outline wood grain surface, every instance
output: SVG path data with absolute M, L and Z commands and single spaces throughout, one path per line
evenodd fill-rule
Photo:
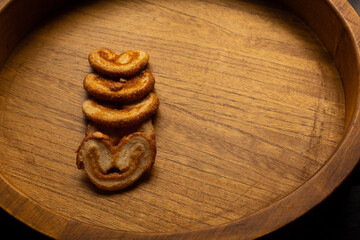
M 0 169 L 3 179 L 42 209 L 28 212 L 50 222 L 47 229 L 40 230 L 56 238 L 66 228 L 68 233 L 77 228 L 76 223 L 83 223 L 106 229 L 137 233 L 141 236 L 156 233 L 166 234 L 208 229 L 227 224 L 259 212 L 293 193 L 314 176 L 325 166 L 343 138 L 346 115 L 358 107 L 355 103 L 345 110 L 345 98 L 341 80 L 333 58 L 306 24 L 282 5 L 260 1 L 209 0 L 205 1 L 117 1 L 107 0 L 71 4 L 43 22 L 22 41 L 7 60 L 0 72 Z M 75 151 L 84 135 L 86 123 L 80 107 L 87 96 L 82 84 L 83 78 L 92 71 L 87 60 L 88 52 L 104 47 L 120 52 L 132 49 L 145 50 L 151 55 L 148 66 L 156 80 L 155 89 L 160 101 L 160 107 L 154 119 L 158 152 L 153 170 L 131 188 L 111 193 L 98 190 L 90 182 L 84 173 L 76 168 Z M 46 209 L 59 217 L 40 215 Z M 9 200 L 11 191 L 9 187 L 6 191 Z M 66 225 L 70 218 L 74 225 Z M 350 125 L 350 114 L 346 126 Z

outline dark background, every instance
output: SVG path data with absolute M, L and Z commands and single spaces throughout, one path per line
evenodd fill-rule
M 348 0 L 348 2 L 352 5 L 359 15 L 360 15 L 360 0 Z

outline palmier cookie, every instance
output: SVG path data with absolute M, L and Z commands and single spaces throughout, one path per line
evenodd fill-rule
M 124 82 L 117 81 L 107 78 L 101 76 L 95 73 L 87 75 L 84 80 L 83 83 L 85 89 L 88 93 L 96 98 L 103 100 L 110 101 L 114 101 L 124 103 L 128 103 L 140 100 L 145 96 L 153 89 L 155 82 L 153 75 L 147 69 L 139 74 Z
M 113 191 L 124 188 L 134 183 L 145 172 L 150 170 L 154 164 L 156 153 L 156 146 L 153 140 L 143 133 L 139 132 L 134 133 L 127 136 L 122 139 L 119 144 L 115 146 L 111 144 L 108 136 L 100 132 L 96 132 L 84 138 L 77 151 L 77 165 L 79 169 L 85 169 L 85 171 L 92 183 L 96 185 L 100 189 Z
M 94 122 L 100 124 L 105 125 L 111 127 L 126 127 L 133 126 L 139 124 L 145 120 L 150 118 L 156 111 L 159 105 L 159 100 L 157 96 L 154 92 L 150 92 L 142 101 L 132 104 L 127 105 L 123 105 L 103 104 L 91 99 L 84 101 L 82 108 L 85 117 Z
M 123 77 L 129 77 L 134 75 L 140 72 L 146 65 L 148 61 L 149 57 L 148 53 L 144 51 L 131 50 L 118 55 L 114 52 L 108 49 L 99 49 L 94 51 L 89 54 L 88 59 L 90 64 L 97 72 L 101 73 L 110 77 L 114 77 L 118 78 Z

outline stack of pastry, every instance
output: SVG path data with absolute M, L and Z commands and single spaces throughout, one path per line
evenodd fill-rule
M 128 51 L 119 55 L 107 49 L 99 49 L 89 54 L 89 63 L 97 73 L 93 73 L 86 76 L 83 83 L 85 89 L 91 97 L 83 103 L 82 110 L 89 122 L 85 136 L 77 151 L 77 157 L 76 162 L 79 169 L 84 169 L 89 178 L 98 188 L 106 190 L 116 190 L 124 188 L 134 183 L 145 172 L 150 170 L 154 164 L 156 152 L 155 134 L 151 118 L 158 108 L 159 102 L 157 95 L 153 91 L 155 80 L 150 71 L 144 69 L 147 64 L 149 57 L 148 53 L 143 51 Z

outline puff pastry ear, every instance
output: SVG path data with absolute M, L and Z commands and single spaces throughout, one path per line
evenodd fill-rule
M 147 69 L 139 74 L 123 82 L 118 81 L 108 78 L 103 77 L 98 74 L 93 73 L 86 76 L 83 82 L 84 87 L 87 92 L 91 95 L 98 99 L 109 101 L 113 101 L 117 102 L 126 103 L 134 102 L 139 100 L 146 96 L 153 88 L 155 83 L 155 80 L 152 74 Z
M 141 71 L 146 65 L 148 61 L 149 57 L 148 53 L 144 51 L 131 50 L 118 55 L 114 52 L 108 49 L 99 49 L 90 53 L 88 57 L 89 62 L 92 67 L 98 72 L 108 76 L 117 78 L 122 77 L 129 77 Z
M 82 109 L 85 116 L 87 118 L 93 122 L 111 127 L 124 127 L 133 126 L 139 124 L 145 120 L 150 118 L 154 114 L 158 108 L 159 104 L 159 100 L 157 96 L 154 92 L 150 92 L 142 101 L 132 104 L 126 105 L 104 104 L 91 99 L 84 101 Z
M 106 77 L 94 73 L 86 76 L 83 83 L 85 90 L 97 100 L 89 99 L 84 102 L 82 108 L 85 117 L 91 121 L 88 125 L 85 137 L 77 150 L 76 164 L 79 169 L 84 169 L 91 182 L 99 188 L 111 191 L 124 188 L 134 183 L 145 172 L 151 169 L 154 163 L 156 154 L 155 133 L 150 117 L 155 113 L 159 105 L 159 99 L 153 91 L 155 80 L 151 73 L 146 70 L 139 73 L 147 64 L 149 57 L 147 52 L 133 50 L 119 54 L 107 49 L 99 49 L 89 54 L 88 59 L 91 65 L 98 73 L 108 76 Z M 126 80 L 122 78 L 131 78 Z
M 84 168 L 86 173 L 93 184 L 95 184 L 98 188 L 112 191 L 124 188 L 134 183 L 145 172 L 151 169 L 155 161 L 156 147 L 155 142 L 142 132 L 136 132 L 125 137 L 121 140 L 119 144 L 115 146 L 110 143 L 108 136 L 105 135 L 99 132 L 95 132 L 85 138 L 77 150 L 77 162 L 78 168 Z

